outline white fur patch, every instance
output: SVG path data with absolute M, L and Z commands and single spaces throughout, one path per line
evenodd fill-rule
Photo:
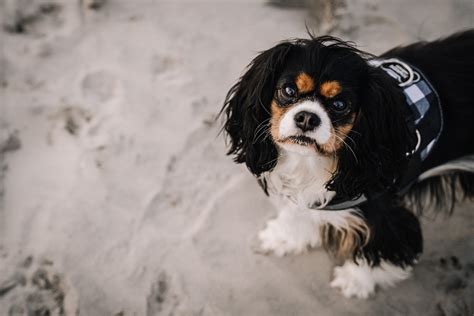
M 278 217 L 267 222 L 265 229 L 259 232 L 258 236 L 260 243 L 260 250 L 266 253 L 271 252 L 279 257 L 290 254 L 299 254 L 307 252 L 308 249 L 321 246 L 321 238 L 320 229 L 323 224 L 330 224 L 336 228 L 347 229 L 351 229 L 348 225 L 350 217 L 357 216 L 357 211 L 353 209 L 345 211 L 333 212 L 303 209 L 290 202 L 279 212 Z
M 301 209 L 305 210 L 310 206 L 315 204 L 325 205 L 334 197 L 335 192 L 326 190 L 325 185 L 332 176 L 332 172 L 335 162 L 331 158 L 323 156 L 314 152 L 302 154 L 285 150 L 281 148 L 279 155 L 278 162 L 273 171 L 264 175 L 268 184 L 270 193 L 281 196 L 290 200 Z
M 291 254 L 299 254 L 307 252 L 308 249 L 321 246 L 321 235 L 320 230 L 323 225 L 328 224 L 341 229 L 351 229 L 349 225 L 349 219 L 356 216 L 359 220 L 356 209 L 351 209 L 344 211 L 332 212 L 304 209 L 303 211 L 290 201 L 279 213 L 276 218 L 268 221 L 264 229 L 259 232 L 258 237 L 260 244 L 260 251 L 267 253 L 271 252 L 280 257 Z
M 351 261 L 346 261 L 342 266 L 334 268 L 334 280 L 330 283 L 331 287 L 340 289 L 343 295 L 348 298 L 353 297 L 363 299 L 365 299 L 369 297 L 374 293 L 377 286 L 383 287 L 383 288 L 392 286 L 399 282 L 408 278 L 411 273 L 411 266 L 404 269 L 384 261 L 381 262 L 380 266 L 374 267 L 370 267 L 365 260 L 358 260 L 358 265 Z
M 261 245 L 261 249 L 265 252 L 272 252 L 279 257 L 287 254 L 298 254 L 306 252 L 308 248 L 320 246 L 321 242 L 318 223 L 313 220 L 310 212 L 299 212 L 289 209 L 287 209 L 280 212 L 277 218 L 269 221 L 266 226 L 258 235 Z
M 313 139 L 319 144 L 325 144 L 331 138 L 332 124 L 328 115 L 320 103 L 313 101 L 305 101 L 290 109 L 289 111 L 284 114 L 279 126 L 279 135 L 281 139 L 291 136 L 304 135 Z M 308 131 L 304 133 L 296 126 L 294 118 L 297 113 L 302 111 L 307 111 L 315 114 L 321 119 L 321 124 L 314 131 Z
M 320 211 L 308 208 L 316 203 L 324 205 L 330 202 L 336 193 L 326 190 L 325 185 L 332 175 L 331 171 L 334 163 L 330 158 L 314 153 L 303 155 L 281 149 L 277 165 L 272 172 L 264 175 L 267 182 L 272 201 L 280 211 L 278 217 L 268 222 L 265 229 L 260 232 L 258 236 L 261 244 L 261 249 L 265 252 L 272 252 L 279 256 L 302 253 L 311 247 L 315 247 L 321 245 L 320 234 L 320 226 L 327 223 L 337 228 L 347 228 L 349 217 L 356 216 L 356 210 L 352 210 L 334 212 Z
M 325 185 L 331 177 L 333 168 L 335 163 L 332 159 L 313 152 L 305 154 L 301 154 L 280 148 L 280 155 L 276 167 L 269 173 L 264 174 L 272 201 L 280 211 L 277 218 L 269 221 L 265 229 L 260 232 L 258 236 L 261 244 L 261 250 L 281 256 L 288 254 L 298 254 L 304 252 L 311 247 L 315 247 L 321 245 L 320 234 L 320 225 L 329 224 L 337 228 L 348 228 L 349 218 L 356 216 L 357 211 L 353 209 L 335 212 L 321 211 L 309 208 L 315 204 L 324 205 L 330 202 L 336 193 L 326 189 Z

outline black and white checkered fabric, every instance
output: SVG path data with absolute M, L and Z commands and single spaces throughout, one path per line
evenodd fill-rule
M 425 160 L 433 148 L 441 133 L 443 128 L 443 120 L 440 100 L 436 91 L 423 74 L 417 69 L 398 59 L 393 58 L 391 59 L 375 59 L 370 62 L 373 66 L 378 67 L 385 71 L 389 76 L 396 80 L 403 91 L 405 95 L 407 103 L 413 115 L 414 121 L 417 131 L 417 135 L 419 143 L 415 149 L 420 155 L 421 160 Z

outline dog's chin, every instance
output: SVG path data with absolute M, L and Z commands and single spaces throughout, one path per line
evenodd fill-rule
M 277 142 L 281 147 L 288 151 L 303 155 L 316 155 L 321 154 L 319 147 L 316 141 L 312 138 L 302 135 L 297 135 L 295 136 L 290 136 L 278 141 Z

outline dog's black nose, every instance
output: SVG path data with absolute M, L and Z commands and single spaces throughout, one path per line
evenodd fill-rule
M 315 114 L 310 112 L 304 111 L 302 111 L 297 113 L 294 117 L 295 122 L 297 127 L 301 129 L 304 132 L 313 130 L 320 125 L 321 121 L 319 117 Z

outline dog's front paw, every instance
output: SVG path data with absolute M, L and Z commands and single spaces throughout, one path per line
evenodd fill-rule
M 299 254 L 307 252 L 308 248 L 320 245 L 319 231 L 317 226 L 306 218 L 284 218 L 280 217 L 268 222 L 266 228 L 259 232 L 258 236 L 260 243 L 260 250 L 266 253 L 271 252 L 280 257 L 289 254 Z
M 267 223 L 266 228 L 259 232 L 258 236 L 260 243 L 260 250 L 265 253 L 272 253 L 277 256 L 281 257 L 288 254 L 300 254 L 307 251 L 307 243 L 301 242 L 297 242 L 288 230 L 282 227 L 279 224 L 277 220 L 272 220 Z
M 343 266 L 334 268 L 334 278 L 330 285 L 331 287 L 340 289 L 342 294 L 346 297 L 349 298 L 353 297 L 361 299 L 366 299 L 372 295 L 375 291 L 375 283 L 372 279 L 369 269 L 371 269 L 361 266 L 357 266 L 352 263 L 346 262 Z

